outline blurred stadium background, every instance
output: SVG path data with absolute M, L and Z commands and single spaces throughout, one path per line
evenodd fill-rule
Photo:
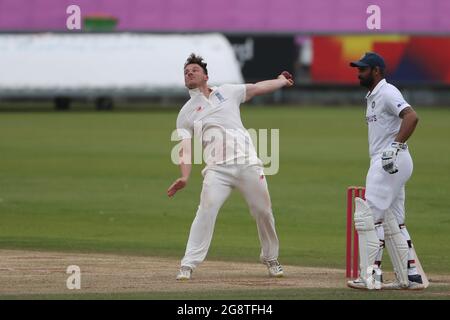
M 98 109 L 109 109 L 123 104 L 117 102 L 143 100 L 170 105 L 186 98 L 180 71 L 187 53 L 194 51 L 204 55 L 211 67 L 211 83 L 236 82 L 252 82 L 273 77 L 281 70 L 292 70 L 296 79 L 296 88 L 256 100 L 255 104 L 268 103 L 318 104 L 336 105 L 361 103 L 361 92 L 354 73 L 347 65 L 350 60 L 358 59 L 364 52 L 372 50 L 380 53 L 386 58 L 389 80 L 404 90 L 407 100 L 414 105 L 447 105 L 450 99 L 450 40 L 448 34 L 450 27 L 450 3 L 445 0 L 418 1 L 398 0 L 394 1 L 382 0 L 376 1 L 382 12 L 380 30 L 368 30 L 366 9 L 373 1 L 348 0 L 332 1 L 290 0 L 276 1 L 270 0 L 222 1 L 190 0 L 153 1 L 139 0 L 78 1 L 54 0 L 0 0 L 0 48 L 1 52 L 0 99 L 5 100 L 51 100 L 58 109 L 68 109 L 74 100 L 92 101 Z M 70 14 L 65 12 L 72 3 L 80 6 L 82 22 L 81 30 L 68 30 L 66 24 Z
M 181 258 L 197 204 L 201 186 L 200 166 L 195 166 L 189 187 L 172 199 L 166 197 L 166 188 L 178 175 L 178 168 L 170 162 L 171 140 L 177 112 L 188 96 L 183 84 L 183 63 L 191 52 L 202 54 L 208 63 L 211 84 L 253 82 L 275 77 L 284 69 L 295 75 L 296 86 L 254 100 L 242 109 L 244 124 L 249 128 L 280 128 L 280 173 L 268 178 L 281 245 L 280 259 L 287 265 L 345 268 L 345 192 L 348 185 L 363 185 L 368 163 L 364 89 L 359 87 L 355 72 L 347 65 L 367 51 L 377 51 L 385 57 L 388 66 L 387 80 L 399 87 L 420 116 L 419 128 L 410 140 L 416 170 L 408 186 L 407 208 L 409 228 L 425 269 L 436 274 L 450 274 L 450 252 L 448 208 L 450 157 L 450 2 L 445 0 L 229 0 L 0 0 L 0 248 L 124 253 Z M 243 200 L 233 193 L 220 214 L 208 259 L 256 262 L 259 251 L 256 229 Z M 308 290 L 294 288 L 278 297 L 359 298 L 358 293 L 333 290 L 311 296 Z M 374 3 L 381 8 L 381 30 L 368 30 L 366 8 Z M 67 30 L 68 7 L 75 4 L 81 8 L 81 30 Z M 428 291 L 449 298 L 449 290 L 448 284 Z M 261 297 L 263 290 L 255 289 L 250 298 Z M 177 269 L 178 260 L 166 268 Z M 3 271 L 0 281 L 10 279 Z

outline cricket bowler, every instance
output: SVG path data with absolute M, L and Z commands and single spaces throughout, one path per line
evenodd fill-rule
M 189 90 L 190 98 L 181 109 L 176 122 L 177 132 L 181 139 L 180 162 L 181 177 L 168 188 L 167 193 L 170 198 L 178 191 L 186 186 L 191 172 L 191 141 L 195 134 L 199 134 L 203 146 L 206 165 L 202 172 L 204 178 L 198 210 L 191 227 L 186 249 L 176 280 L 190 280 L 193 271 L 206 257 L 212 239 L 217 213 L 234 188 L 238 189 L 245 199 L 252 215 L 256 221 L 261 247 L 260 260 L 268 267 L 269 277 L 283 277 L 283 269 L 278 260 L 279 246 L 267 183 L 264 175 L 262 163 L 257 154 L 248 132 L 242 124 L 240 113 L 240 104 L 257 96 L 273 92 L 284 87 L 289 87 L 293 85 L 292 75 L 285 71 L 275 79 L 263 81 L 253 84 L 226 84 L 215 87 L 209 87 L 207 65 L 201 57 L 191 53 L 184 65 L 184 75 L 185 85 Z

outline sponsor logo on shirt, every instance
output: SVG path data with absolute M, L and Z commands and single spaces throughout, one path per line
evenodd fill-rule
M 372 122 L 376 122 L 377 120 L 377 118 L 375 114 L 367 117 L 366 118 L 366 123 L 368 124 Z
M 202 106 L 198 106 L 196 109 L 197 112 L 199 112 L 203 110 L 203 107 Z
M 222 103 L 227 100 L 222 96 L 223 95 L 219 92 L 215 92 L 215 94 L 214 94 L 221 104 Z
M 372 111 L 375 107 L 375 101 L 373 101 L 371 105 Z

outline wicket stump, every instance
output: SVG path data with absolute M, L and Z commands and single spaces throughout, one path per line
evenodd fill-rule
M 347 233 L 346 248 L 346 277 L 349 278 L 351 277 L 356 278 L 358 277 L 358 255 L 358 235 L 353 223 L 354 197 L 360 197 L 365 200 L 365 187 L 359 186 L 351 186 L 347 188 L 347 222 L 346 229 Z M 353 243 L 353 253 L 352 250 L 352 241 Z

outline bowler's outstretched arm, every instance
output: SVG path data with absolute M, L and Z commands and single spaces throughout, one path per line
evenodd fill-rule
M 284 71 L 275 79 L 258 82 L 254 84 L 246 84 L 246 101 L 250 101 L 253 97 L 273 92 L 285 86 L 289 87 L 293 85 L 294 83 L 293 79 L 291 74 L 286 71 Z

